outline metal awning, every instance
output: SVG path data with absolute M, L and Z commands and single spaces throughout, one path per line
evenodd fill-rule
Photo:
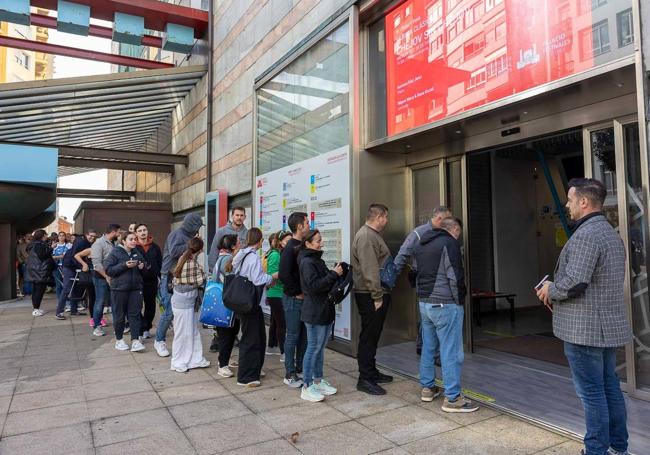
M 152 70 L 39 81 L 0 84 L 0 142 L 74 148 L 141 152 L 145 144 L 169 117 L 174 109 L 204 75 L 208 69 L 204 65 L 157 70 Z

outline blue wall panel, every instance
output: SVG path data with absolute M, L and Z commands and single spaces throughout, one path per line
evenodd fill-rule
M 57 181 L 58 149 L 54 148 L 24 146 L 19 145 L 0 144 L 0 182 L 6 182 L 23 183 L 37 185 L 56 186 Z

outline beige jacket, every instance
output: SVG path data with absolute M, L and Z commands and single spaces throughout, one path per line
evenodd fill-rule
M 385 260 L 390 254 L 390 252 L 381 234 L 368 226 L 369 225 L 363 225 L 356 234 L 352 244 L 351 261 L 353 271 L 354 291 L 360 293 L 370 293 L 373 300 L 380 300 L 387 291 L 382 288 L 380 280 L 380 269 Z

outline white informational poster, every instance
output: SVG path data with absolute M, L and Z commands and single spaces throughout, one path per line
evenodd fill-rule
M 254 203 L 255 225 L 261 228 L 266 240 L 271 233 L 281 230 L 288 230 L 287 220 L 291 212 L 306 212 L 309 216 L 312 229 L 319 229 L 323 238 L 323 259 L 331 268 L 336 263 L 341 261 L 350 262 L 350 174 L 349 147 L 345 146 L 322 155 L 256 177 Z M 351 340 L 351 313 L 349 296 L 336 307 L 335 337 Z M 269 307 L 264 303 L 264 311 L 269 312 Z M 265 243 L 265 249 L 269 246 Z

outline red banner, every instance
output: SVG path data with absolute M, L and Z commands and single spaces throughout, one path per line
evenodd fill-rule
M 438 120 L 593 67 L 594 43 L 599 43 L 596 29 L 592 27 L 591 0 L 408 0 L 386 16 L 387 126 L 390 135 Z

